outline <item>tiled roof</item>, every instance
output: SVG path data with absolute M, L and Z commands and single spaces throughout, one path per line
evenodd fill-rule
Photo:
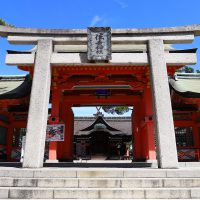
M 174 91 L 182 96 L 190 98 L 200 98 L 200 74 L 184 73 L 178 73 L 176 74 L 175 74 L 174 78 L 169 79 L 170 86 Z
M 32 83 L 28 75 L 20 76 L 0 76 L 0 99 L 13 99 L 22 98 L 26 96 L 30 95 L 31 87 L 31 83 Z
M 132 135 L 131 118 L 132 117 L 103 117 L 103 118 L 108 125 L 114 129 L 117 129 L 120 133 L 124 133 L 126 135 Z M 74 134 L 77 135 L 78 135 L 80 131 L 87 128 L 93 124 L 95 122 L 96 118 L 94 117 L 75 117 L 74 122 Z

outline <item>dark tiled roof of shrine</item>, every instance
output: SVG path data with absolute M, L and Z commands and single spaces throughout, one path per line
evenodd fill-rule
M 169 81 L 171 89 L 173 90 L 180 95 L 187 98 L 200 98 L 200 74 L 182 73 L 179 73 L 175 74 L 174 78 L 170 78 Z
M 25 97 L 29 95 L 30 95 L 32 81 L 30 79 L 29 75 L 24 75 L 20 76 L 0 76 L 0 99 L 16 99 Z
M 129 117 L 97 117 L 99 118 L 93 117 L 76 117 L 74 120 L 74 134 L 77 135 L 88 135 L 93 132 L 96 131 L 104 131 L 108 132 L 112 135 L 125 135 L 129 136 L 132 135 L 131 120 L 131 118 Z

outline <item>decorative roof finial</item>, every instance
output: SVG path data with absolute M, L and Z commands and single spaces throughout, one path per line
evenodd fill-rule
M 101 112 L 100 111 L 102 107 L 100 106 L 96 106 L 97 112 L 96 114 L 93 114 L 96 118 L 100 116 L 103 117 L 104 117 L 103 113 Z

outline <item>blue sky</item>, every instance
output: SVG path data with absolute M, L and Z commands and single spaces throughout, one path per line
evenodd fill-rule
M 86 28 L 89 26 L 110 26 L 113 28 L 141 28 L 154 27 L 177 26 L 196 24 L 200 24 L 200 0 L 121 0 L 47 0 L 9 0 L 7 1 L 1 1 L 0 13 L 0 17 L 7 21 L 9 23 L 19 27 L 44 28 Z M 5 74 L 23 74 L 25 73 L 16 69 L 18 68 L 11 66 L 6 66 L 4 63 L 6 51 L 8 49 L 15 49 L 17 50 L 30 48 L 27 46 L 15 46 L 9 45 L 5 39 L 0 39 L 0 75 Z M 196 48 L 200 47 L 200 40 L 198 37 L 192 44 L 182 45 L 176 45 L 176 48 Z M 200 64 L 196 64 L 195 69 L 200 69 Z M 198 51 L 198 60 L 200 55 Z

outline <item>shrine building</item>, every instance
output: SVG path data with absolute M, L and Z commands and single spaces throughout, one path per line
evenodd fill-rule
M 91 27 L 87 29 L 35 29 L 0 26 L 0 36 L 7 38 L 8 42 L 14 45 L 21 44 L 21 45 L 30 44 L 35 46 L 31 50 L 19 51 L 7 50 L 5 61 L 7 65 L 16 66 L 28 74 L 17 76 L 0 76 L 0 162 L 19 162 L 23 153 L 23 167 L 30 168 L 36 168 L 43 167 L 43 162 L 55 162 L 72 161 L 79 158 L 89 160 L 98 155 L 103 155 L 107 160 L 122 159 L 130 159 L 134 162 L 141 161 L 149 162 L 157 160 L 159 168 L 178 168 L 181 161 L 200 161 L 200 74 L 177 73 L 176 71 L 185 66 L 197 64 L 196 49 L 186 49 L 178 50 L 173 48 L 172 44 L 187 43 L 192 43 L 194 39 L 200 35 L 200 25 L 191 25 L 191 26 L 145 29 L 112 29 L 108 27 Z M 72 107 L 91 106 L 109 106 L 128 106 L 133 108 L 131 117 L 105 117 L 99 113 L 94 117 L 74 117 Z

